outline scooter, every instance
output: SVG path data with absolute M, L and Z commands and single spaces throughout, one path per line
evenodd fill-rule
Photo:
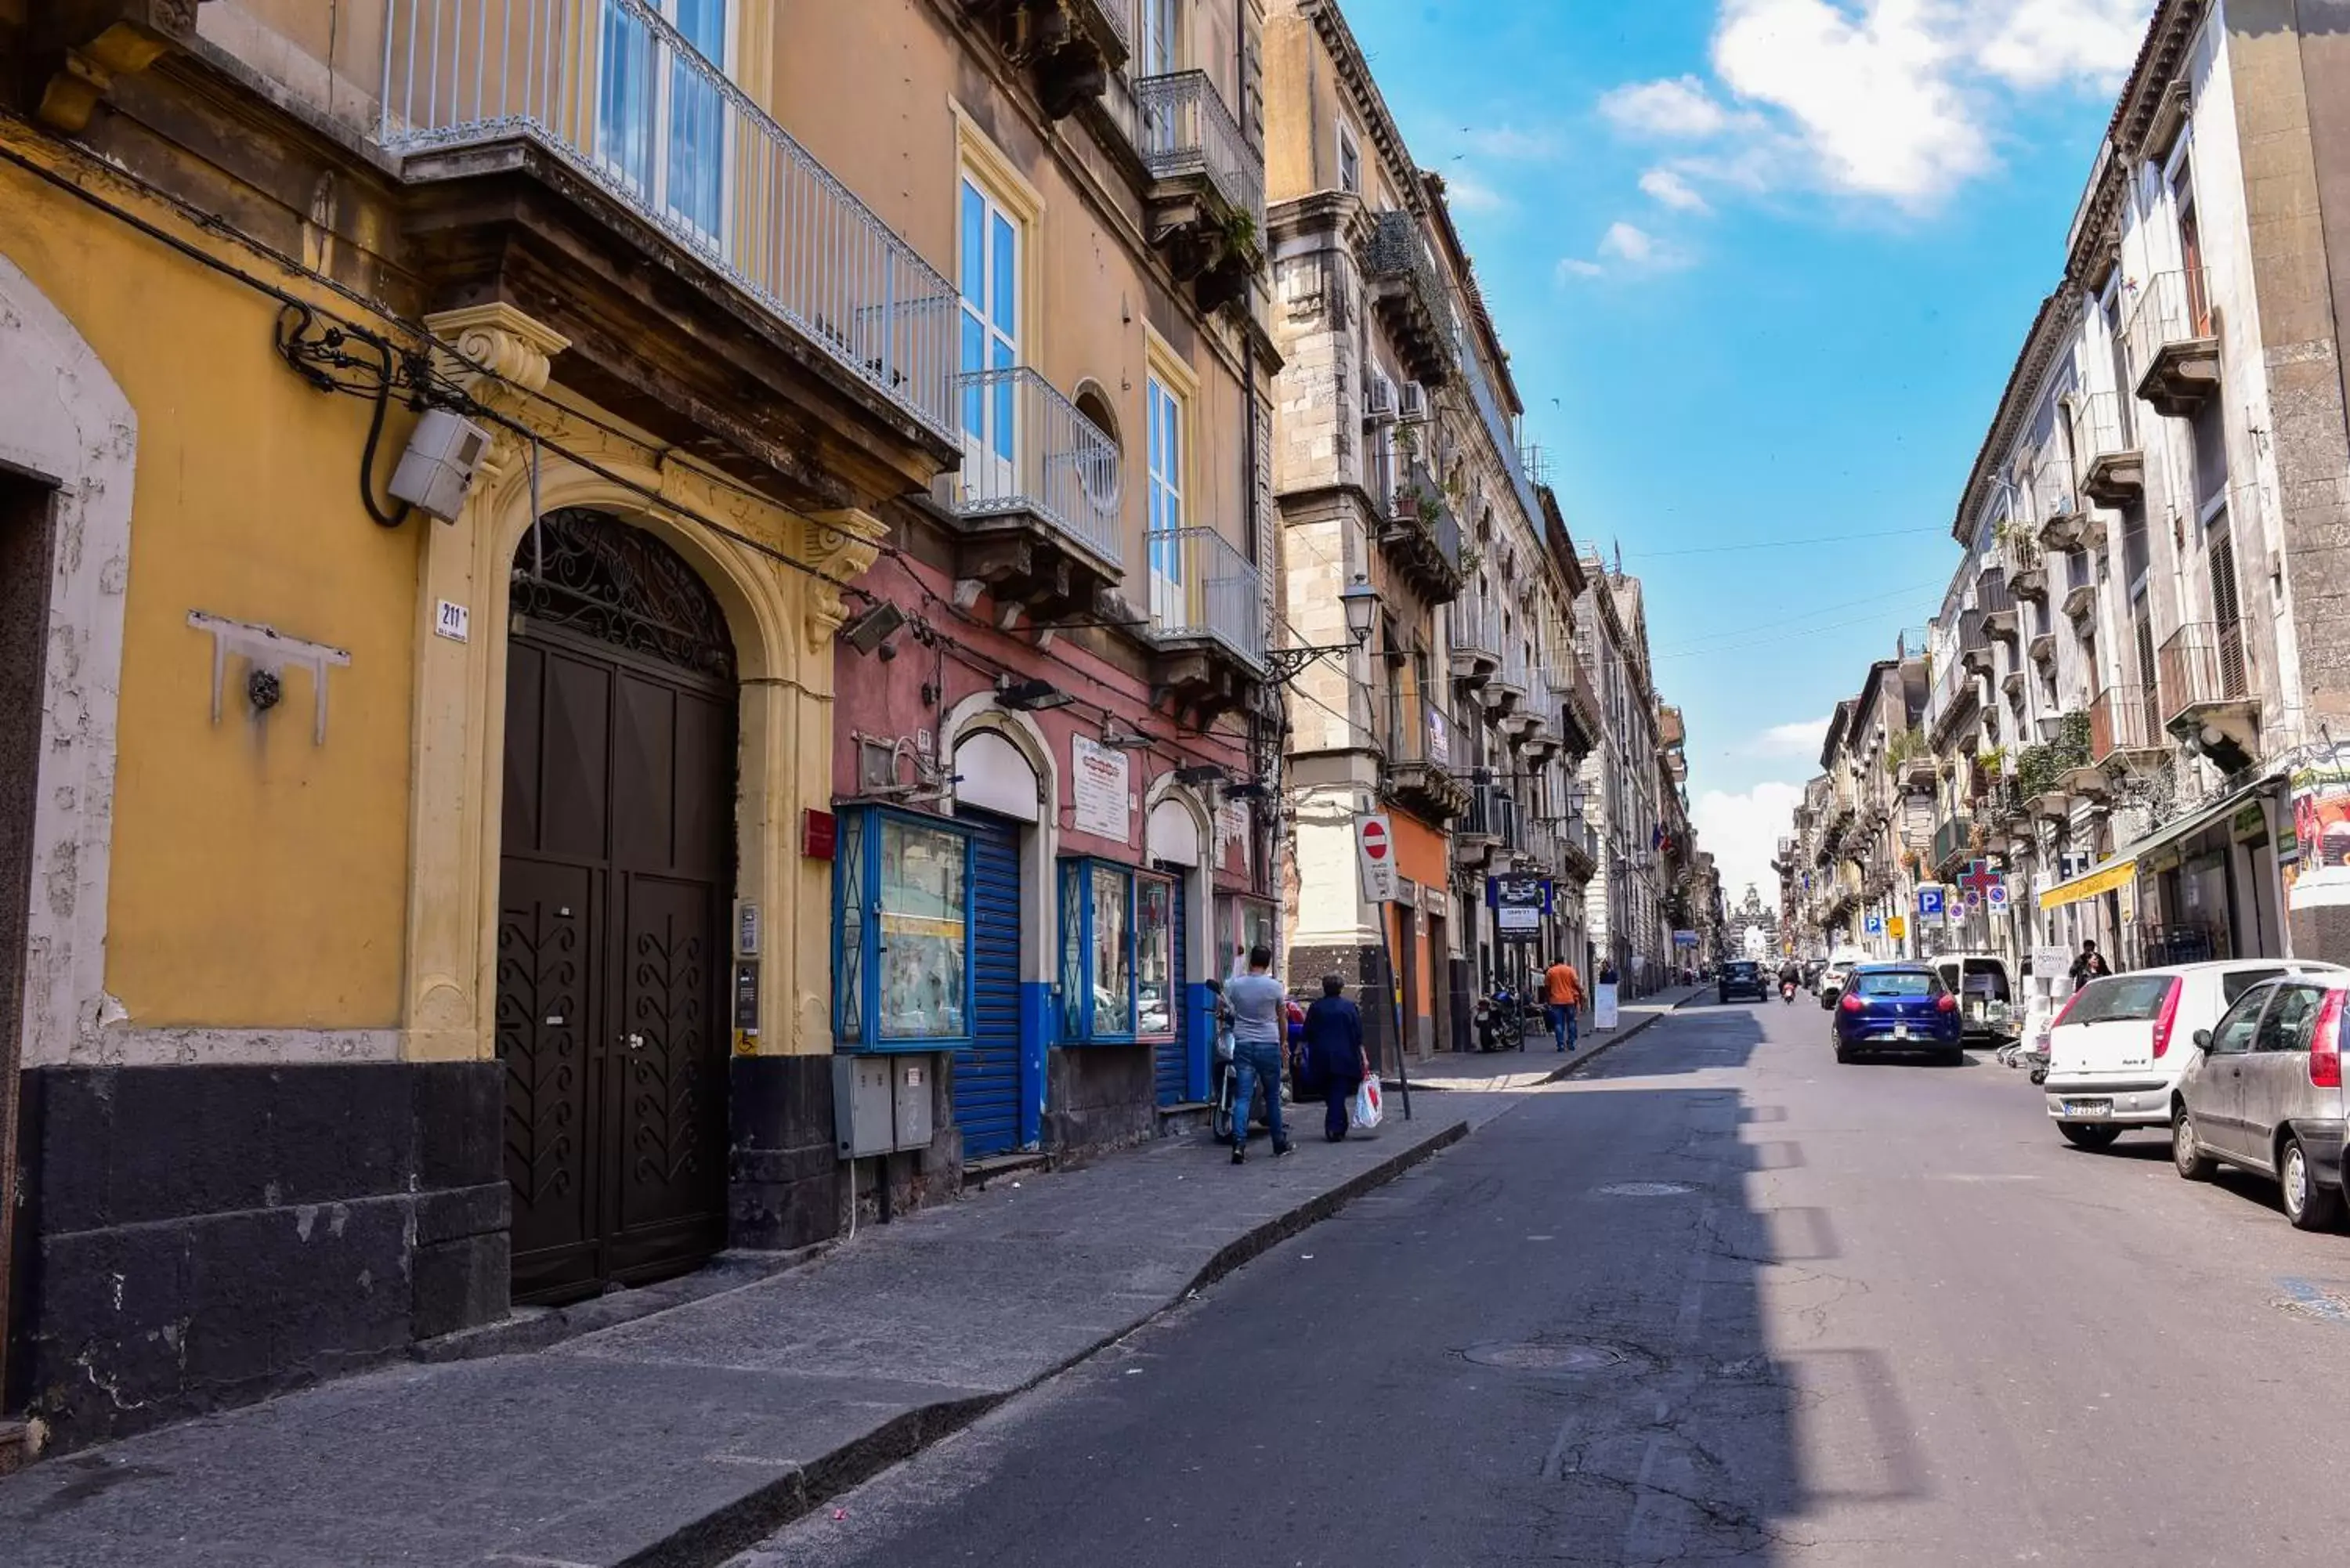
M 1794 980 L 1782 980 L 1780 987 L 1783 1003 L 1791 1005 L 1795 998 L 1798 989 Z
M 1473 1009 L 1473 1021 L 1480 1052 L 1490 1053 L 1515 1047 L 1523 1051 L 1527 1023 L 1521 1002 L 1506 985 L 1497 986 L 1492 994 L 1479 998 Z

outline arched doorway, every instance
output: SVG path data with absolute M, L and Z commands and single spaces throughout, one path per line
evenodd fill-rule
M 690 1270 L 724 1244 L 728 910 L 734 883 L 735 657 L 722 607 L 692 567 L 651 534 L 584 507 L 550 513 L 522 538 L 513 566 L 497 940 L 497 1048 L 506 1068 L 505 1164 L 511 1192 L 515 1300 L 553 1302 Z

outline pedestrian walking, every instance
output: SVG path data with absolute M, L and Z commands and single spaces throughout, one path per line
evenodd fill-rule
M 2094 940 L 2084 940 L 2081 952 L 2071 966 L 2070 976 L 2072 982 L 2076 989 L 2088 980 L 2110 975 L 2112 971 L 2106 959 L 2098 952 Z
M 1335 974 L 1324 978 L 1322 995 L 1306 1009 L 1304 1032 L 1306 1078 L 1326 1099 L 1326 1138 L 1333 1143 L 1346 1138 L 1349 1123 L 1349 1103 L 1369 1072 L 1360 1012 L 1355 1002 L 1344 995 L 1344 978 Z
M 1579 1006 L 1584 997 L 1580 975 L 1562 952 L 1544 975 L 1544 996 L 1556 1050 L 1561 1054 L 1572 1052 L 1577 1045 Z
M 1266 1085 L 1269 1126 L 1275 1158 L 1287 1154 L 1291 1147 L 1283 1116 L 1281 1087 L 1284 1041 L 1287 1021 L 1287 997 L 1271 972 L 1273 955 L 1268 946 L 1257 945 L 1250 953 L 1248 972 L 1225 983 L 1225 1000 L 1233 1016 L 1235 1081 L 1232 1164 L 1245 1164 L 1249 1130 L 1247 1108 L 1252 1106 L 1259 1080 Z

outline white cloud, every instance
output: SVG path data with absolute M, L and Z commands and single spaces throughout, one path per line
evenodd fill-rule
M 1510 200 L 1500 192 L 1472 178 L 1455 176 L 1447 182 L 1446 193 L 1450 204 L 1458 211 L 1481 214 L 1489 214 L 1507 210 L 1511 205 Z
M 1744 755 L 1765 758 L 1798 758 L 1809 761 L 1818 754 L 1829 721 L 1824 717 L 1815 720 L 1801 721 L 1772 726 L 1748 741 L 1741 749 Z
M 1465 143 L 1471 151 L 1489 159 L 1517 161 L 1546 161 L 1562 156 L 1566 147 L 1560 132 L 1547 129 L 1530 130 L 1509 126 L 1478 130 L 1463 127 Z
M 1662 138 L 1706 139 L 1731 129 L 1734 119 L 1697 77 L 1686 77 L 1619 87 L 1604 95 L 1598 106 L 1603 115 L 1620 129 L 1637 134 Z
M 1767 781 L 1741 794 L 1708 790 L 1692 804 L 1691 817 L 1697 831 L 1697 848 L 1715 856 L 1726 902 L 1742 902 L 1747 885 L 1756 886 L 1767 904 L 1777 905 L 1778 879 L 1771 866 L 1779 838 L 1793 834 L 1793 812 L 1803 797 L 1801 784 Z
M 1644 172 L 1639 182 L 1640 189 L 1653 199 L 1671 209 L 1702 214 L 1711 211 L 1706 199 L 1689 184 L 1681 174 L 1669 168 L 1656 168 Z
M 1698 149 L 1662 167 L 1694 195 L 1711 186 L 1761 192 L 1799 184 L 1913 207 L 1931 207 L 1998 167 L 1997 137 L 2017 98 L 2063 88 L 2110 93 L 2134 57 L 2154 0 L 1721 0 L 1711 50 L 1712 82 L 1690 76 L 1618 87 L 1602 97 L 1598 109 L 1618 130 L 1639 138 L 1680 140 Z
M 1573 257 L 1559 262 L 1556 274 L 1561 282 L 1578 277 L 1595 277 L 1612 273 L 1626 275 L 1641 275 L 1676 270 L 1690 265 L 1689 254 L 1633 223 L 1617 220 L 1605 232 L 1597 246 L 1598 260 Z

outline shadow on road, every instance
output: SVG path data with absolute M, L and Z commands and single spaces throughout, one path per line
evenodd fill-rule
M 809 1521 L 750 1559 L 761 1568 L 947 1562 L 1188 1568 L 1212 1562 L 1365 1565 L 1783 1562 L 1810 1508 L 1923 1496 L 1928 1483 L 1891 1369 L 1876 1352 L 1801 1341 L 1862 1284 L 1836 1273 L 1840 1239 L 1826 1210 L 1754 1204 L 1755 1173 L 1803 1165 L 1799 1140 L 1743 1138 L 1742 1128 L 1784 1118 L 1731 1087 L 1659 1082 L 1746 1064 L 1763 1034 L 1751 1012 L 1689 1009 L 1571 1087 L 1538 1096 L 1431 1164 L 1362 1199 L 1071 1376 L 847 1501 L 847 1519 Z M 1799 1415 L 1832 1406 L 1846 1438 L 1816 1454 L 1799 1447 Z

